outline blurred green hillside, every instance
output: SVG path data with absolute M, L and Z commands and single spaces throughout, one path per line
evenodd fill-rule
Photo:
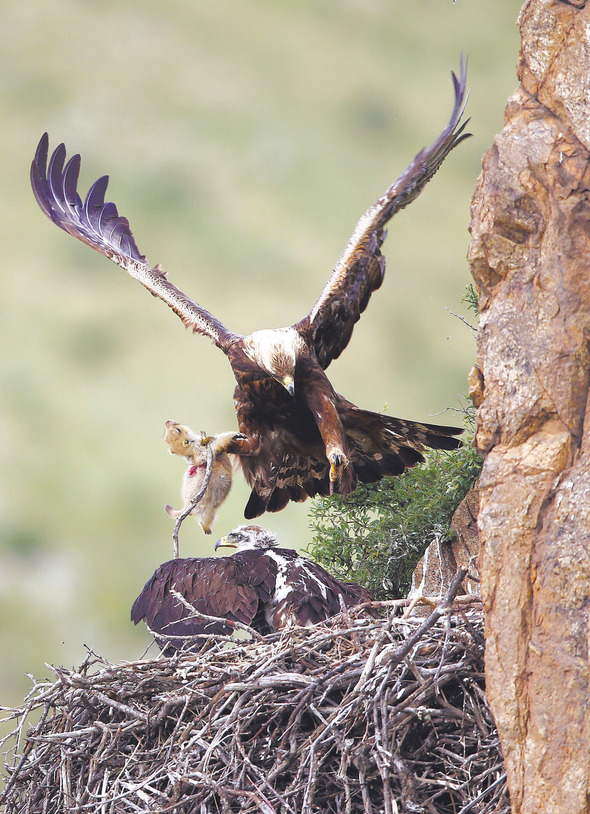
M 29 165 L 42 132 L 83 156 L 81 190 L 105 172 L 112 177 L 108 196 L 130 220 L 137 242 L 152 264 L 161 263 L 173 281 L 237 332 L 291 324 L 311 309 L 358 218 L 448 121 L 453 99 L 450 71 L 458 68 L 460 51 L 469 54 L 470 128 L 475 135 L 453 153 L 419 200 L 392 221 L 385 247 L 388 263 L 386 281 L 357 327 L 349 348 L 329 370 L 336 389 L 364 407 L 424 421 L 459 402 L 475 352 L 472 333 L 445 308 L 466 313 L 460 302 L 469 278 L 466 260 L 470 199 L 484 153 L 502 124 L 505 101 L 516 85 L 517 5 L 507 0 L 422 0 L 415 2 L 388 0 L 219 0 L 213 3 L 196 0 L 41 0 L 0 4 L 0 146 L 1 311 L 0 674 L 0 704 L 17 703 L 31 684 L 24 674 L 48 675 L 44 663 L 79 664 L 88 645 L 112 660 L 139 658 L 149 638 L 128 622 L 131 603 L 156 565 L 171 557 L 171 522 L 161 507 L 179 504 L 183 462 L 169 455 L 162 440 L 163 422 L 170 417 L 211 433 L 235 428 L 232 373 L 224 356 L 202 337 L 188 335 L 177 318 L 114 265 L 53 227 L 36 206 L 28 182 Z M 240 476 L 209 539 L 189 520 L 180 535 L 183 556 L 212 554 L 214 539 L 240 523 L 248 491 Z M 289 547 L 309 544 L 306 504 L 261 519 Z

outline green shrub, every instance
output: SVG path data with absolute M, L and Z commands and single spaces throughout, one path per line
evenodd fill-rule
M 424 463 L 395 478 L 388 478 L 376 484 L 360 484 L 355 492 L 349 495 L 317 499 L 310 510 L 310 519 L 314 536 L 308 551 L 311 556 L 342 579 L 365 585 L 376 599 L 400 598 L 406 595 L 411 583 L 412 572 L 427 546 L 434 540 L 447 540 L 451 537 L 450 525 L 454 512 L 479 475 L 482 460 L 471 444 L 472 438 L 466 438 L 463 446 L 452 452 L 426 451 Z

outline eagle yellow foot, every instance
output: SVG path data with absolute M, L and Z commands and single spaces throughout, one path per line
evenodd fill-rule
M 330 463 L 329 477 L 330 483 L 330 494 L 334 494 L 334 484 L 338 478 L 339 470 L 347 467 L 349 463 L 348 459 L 340 449 L 332 449 L 328 455 L 328 459 Z

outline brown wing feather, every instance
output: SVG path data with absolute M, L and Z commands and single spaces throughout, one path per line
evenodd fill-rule
M 217 622 L 207 622 L 191 616 L 191 611 L 173 594 L 175 590 L 198 612 L 250 625 L 255 617 L 259 607 L 258 583 L 266 584 L 272 578 L 259 563 L 254 581 L 249 578 L 248 569 L 230 557 L 213 557 L 209 558 L 191 558 L 171 560 L 161 565 L 149 579 L 132 607 L 131 620 L 136 624 L 143 620 L 155 635 L 159 645 L 171 649 L 178 649 L 191 644 L 181 640 L 174 640 L 175 636 L 188 637 L 204 634 L 231 635 L 233 627 Z M 268 590 L 265 586 L 263 593 L 265 597 Z
M 245 457 L 241 459 L 241 464 L 246 480 L 253 488 L 244 512 L 245 519 L 253 519 L 267 512 L 278 512 L 287 506 L 290 501 L 301 502 L 318 494 L 325 496 L 330 495 L 329 466 L 326 461 L 320 461 L 311 456 L 297 456 L 284 452 L 277 464 L 274 458 L 266 458 L 264 448 L 260 457 L 254 461 Z
M 75 155 L 65 164 L 66 154 L 65 146 L 61 143 L 54 151 L 47 167 L 48 151 L 48 137 L 45 132 L 40 141 L 31 168 L 31 183 L 35 197 L 41 209 L 57 226 L 115 262 L 143 285 L 155 296 L 163 300 L 182 320 L 184 324 L 195 332 L 209 336 L 222 349 L 236 337 L 205 309 L 191 300 L 167 279 L 158 266 L 151 268 L 137 247 L 127 219 L 119 215 L 115 204 L 104 200 L 109 176 L 102 176 L 91 187 L 83 203 L 77 191 L 81 160 L 79 155 Z
M 372 293 L 380 287 L 385 270 L 385 260 L 380 249 L 386 234 L 384 227 L 391 217 L 414 200 L 433 176 L 451 150 L 471 134 L 463 132 L 468 121 L 461 123 L 466 101 L 466 64 L 461 60 L 459 78 L 452 72 L 455 97 L 454 107 L 449 123 L 430 147 L 420 151 L 409 166 L 379 200 L 367 210 L 358 222 L 348 243 L 332 272 L 321 295 L 308 315 L 294 327 L 309 337 L 321 366 L 325 369 L 333 359 L 337 358 L 348 344 L 355 324 L 367 306 Z
M 279 565 L 278 572 L 285 584 L 274 608 L 272 622 L 275 629 L 280 629 L 293 623 L 304 626 L 312 625 L 327 619 L 341 611 L 340 596 L 345 607 L 350 607 L 365 601 L 371 601 L 372 597 L 367 590 L 358 585 L 341 582 L 318 564 L 300 556 L 295 550 L 275 548 L 271 555 L 277 558 Z
M 351 466 L 342 471 L 338 491 L 343 494 L 353 491 L 356 486 L 357 479 L 365 483 L 375 482 L 387 476 L 396 476 L 424 460 L 422 453 L 423 448 L 452 450 L 462 445 L 457 436 L 463 433 L 463 429 L 402 419 L 358 408 L 342 396 L 337 395 L 337 409 L 343 423 Z M 285 508 L 290 501 L 303 502 L 309 497 L 330 495 L 329 466 L 326 459 L 321 460 L 313 455 L 310 448 L 307 455 L 294 455 L 271 443 L 275 436 L 267 436 L 262 443 L 259 455 L 252 457 L 243 457 L 240 462 L 246 481 L 253 488 L 244 513 L 246 519 L 253 519 L 267 512 L 276 512 Z
M 402 419 L 360 409 L 339 395 L 338 404 L 350 449 L 352 463 L 358 479 L 364 483 L 376 482 L 387 476 L 396 476 L 424 460 L 422 452 L 425 448 L 451 450 L 460 446 L 461 442 L 456 436 L 462 434 L 463 429 L 443 425 L 427 424 L 415 421 Z

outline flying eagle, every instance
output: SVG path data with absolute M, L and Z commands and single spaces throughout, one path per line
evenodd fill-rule
M 167 652 L 192 646 L 191 637 L 206 634 L 231 635 L 233 628 L 230 622 L 241 622 L 264 634 L 294 626 L 310 626 L 341 612 L 340 597 L 346 608 L 372 599 L 370 595 L 362 586 L 341 582 L 315 563 L 303 557 L 294 550 L 280 548 L 275 537 L 257 525 L 243 525 L 216 542 L 215 548 L 230 547 L 236 550 L 231 556 L 175 559 L 162 564 L 148 581 L 132 607 L 131 619 L 136 625 L 143 620 L 154 634 L 161 648 Z M 230 624 L 196 618 L 191 608 L 200 614 L 229 620 Z M 183 597 L 185 605 L 172 591 Z M 195 644 L 203 644 L 200 638 Z
M 247 519 L 283 509 L 289 501 L 304 501 L 309 495 L 352 492 L 358 481 L 375 482 L 421 462 L 424 447 L 449 450 L 461 445 L 455 437 L 462 429 L 403 420 L 360 409 L 335 392 L 324 371 L 346 348 L 354 327 L 374 291 L 381 286 L 386 264 L 380 249 L 388 220 L 417 197 L 451 150 L 469 135 L 462 120 L 466 99 L 466 67 L 461 63 L 459 80 L 452 72 L 455 100 L 450 122 L 431 146 L 420 151 L 398 179 L 361 218 L 311 312 L 289 328 L 259 330 L 245 337 L 228 330 L 219 320 L 172 284 L 158 265 L 152 268 L 138 249 L 126 218 L 119 216 L 115 203 L 104 201 L 109 176 L 103 176 L 92 185 L 83 203 L 77 191 L 81 159 L 76 154 L 65 164 L 66 150 L 62 143 L 55 149 L 48 164 L 48 134 L 42 136 L 31 169 L 31 182 L 38 205 L 56 225 L 117 263 L 172 309 L 192 331 L 206 335 L 227 355 L 237 381 L 234 398 L 239 430 L 246 438 L 232 442 L 226 451 L 239 455 L 243 473 L 252 491 L 244 512 Z

